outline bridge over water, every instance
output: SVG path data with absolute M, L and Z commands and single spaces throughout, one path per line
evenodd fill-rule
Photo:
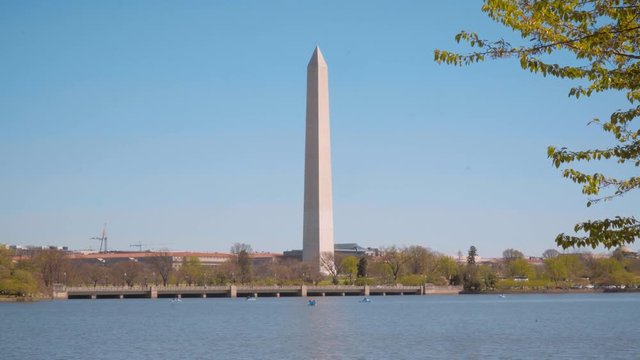
M 55 299 L 95 299 L 118 298 L 188 298 L 229 297 L 233 298 L 250 296 L 257 297 L 306 296 L 342 296 L 407 295 L 446 294 L 457 294 L 461 291 L 461 287 L 451 286 L 433 286 L 428 284 L 420 286 L 350 286 L 346 285 L 330 286 L 314 286 L 310 285 L 288 286 L 249 286 L 245 285 L 211 286 L 137 286 L 128 287 L 108 286 L 82 287 L 68 287 L 56 283 L 53 294 Z

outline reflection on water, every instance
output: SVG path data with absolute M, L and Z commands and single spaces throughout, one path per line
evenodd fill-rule
M 171 303 L 168 299 L 110 300 L 82 300 L 25 304 L 0 304 L 3 329 L 0 333 L 0 352 L 2 359 L 148 359 L 171 358 L 208 359 L 296 359 L 467 358 L 636 358 L 640 347 L 636 339 L 639 321 L 640 294 L 584 294 L 580 295 L 509 295 L 503 299 L 496 296 L 400 296 L 372 297 L 372 303 L 358 303 L 359 297 L 317 297 L 318 306 L 308 306 L 305 298 L 263 298 L 249 302 L 242 299 L 185 299 L 180 303 Z

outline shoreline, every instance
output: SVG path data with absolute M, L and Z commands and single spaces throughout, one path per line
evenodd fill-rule
M 4 296 L 0 296 L 0 303 L 13 303 L 22 302 L 20 303 L 29 302 L 37 302 L 41 301 L 50 300 L 49 298 L 43 297 L 42 298 L 36 297 L 16 297 Z
M 489 295 L 512 294 L 585 294 L 608 293 L 636 293 L 640 292 L 640 287 L 635 289 L 553 289 L 519 290 L 513 289 L 502 291 L 497 291 L 497 290 L 477 292 L 465 291 L 461 291 L 458 295 Z
M 601 289 L 549 289 L 521 290 L 513 289 L 502 291 L 497 291 L 497 290 L 477 292 L 468 291 L 450 292 L 432 292 L 419 295 L 420 296 L 431 296 L 454 295 L 492 295 L 496 296 L 501 295 L 551 295 L 574 294 L 622 293 L 640 293 L 640 288 L 624 289 Z M 26 297 L 4 296 L 0 296 L 0 303 L 29 303 L 54 300 L 53 298 L 44 296 L 40 297 Z M 389 294 L 389 296 L 398 296 Z

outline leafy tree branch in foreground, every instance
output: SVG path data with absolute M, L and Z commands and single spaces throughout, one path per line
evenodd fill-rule
M 570 150 L 564 147 L 548 146 L 547 153 L 556 169 L 562 167 L 562 176 L 582 186 L 582 192 L 589 197 L 587 207 L 597 203 L 612 200 L 640 187 L 640 176 L 617 178 L 598 173 L 587 173 L 568 166 L 572 164 L 600 160 L 614 160 L 621 166 L 629 166 L 635 174 L 640 166 L 640 129 L 632 123 L 640 114 L 640 0 L 599 0 L 587 1 L 579 0 L 485 0 L 482 9 L 489 17 L 520 34 L 524 45 L 513 45 L 503 39 L 495 40 L 485 40 L 475 33 L 463 31 L 454 36 L 456 41 L 466 43 L 474 51 L 464 54 L 441 50 L 434 51 L 436 62 L 459 66 L 467 65 L 489 59 L 518 58 L 523 69 L 546 76 L 576 80 L 579 84 L 569 89 L 569 96 L 577 98 L 590 96 L 594 93 L 609 91 L 623 92 L 630 105 L 628 109 L 616 109 L 608 119 L 593 119 L 588 123 L 599 126 L 603 131 L 612 135 L 613 145 L 607 148 L 597 148 L 581 150 Z M 575 235 L 558 234 L 555 242 L 564 248 L 602 245 L 609 248 L 631 243 L 640 237 L 640 222 L 633 217 L 616 216 L 610 219 L 590 220 L 574 225 Z M 559 64 L 546 60 L 555 52 L 572 55 L 575 60 L 568 64 Z

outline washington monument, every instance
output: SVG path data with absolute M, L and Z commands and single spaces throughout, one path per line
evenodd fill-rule
M 332 187 L 330 143 L 329 104 L 328 83 L 328 67 L 318 46 L 316 48 L 307 66 L 306 134 L 305 159 L 303 242 L 303 261 L 311 264 L 323 272 L 327 272 L 327 269 L 321 266 L 320 257 L 334 254 L 333 224 Z

